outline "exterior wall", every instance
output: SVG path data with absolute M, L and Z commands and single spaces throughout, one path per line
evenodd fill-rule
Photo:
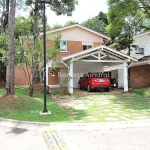
M 138 66 L 130 67 L 130 71 L 131 85 L 132 88 L 142 88 L 149 87 L 150 85 L 150 65 L 140 65 L 142 66 Z
M 59 79 L 58 75 L 59 71 L 59 68 L 56 68 L 56 70 L 54 70 L 54 75 L 56 76 L 51 76 L 49 73 L 50 72 L 47 72 L 48 74 L 48 85 L 58 85 L 59 83 Z
M 58 54 L 58 58 L 67 56 L 78 52 L 82 51 L 82 41 L 67 41 L 67 51 L 65 52 L 60 52 L 60 54 Z M 53 40 L 49 40 L 51 39 L 47 40 L 47 47 L 53 46 L 51 45 L 54 43 Z M 99 42 L 92 42 L 92 43 L 94 47 L 102 44 Z
M 61 39 L 67 41 L 76 41 L 91 42 L 100 42 L 102 45 L 103 41 L 103 38 L 98 35 L 92 33 L 79 27 L 75 27 L 71 28 L 64 30 L 60 32 L 51 33 L 51 37 L 49 37 L 49 39 L 53 36 L 55 36 L 59 33 L 61 33 L 62 36 Z
M 28 84 L 27 80 L 25 76 L 19 69 L 15 68 L 15 85 L 18 86 L 27 86 Z M 26 69 L 25 68 L 25 70 L 26 70 Z
M 118 88 L 124 88 L 124 73 L 123 69 L 118 69 Z

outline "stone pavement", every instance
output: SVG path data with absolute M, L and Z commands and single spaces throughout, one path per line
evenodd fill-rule
M 75 94 L 71 95 L 59 95 L 52 94 L 52 98 L 56 101 L 59 106 L 65 108 L 69 110 L 70 118 L 74 119 L 74 122 L 103 122 L 127 121 L 134 120 L 141 120 L 150 119 L 150 99 L 149 97 L 140 99 L 142 98 L 140 96 L 130 93 L 124 93 L 123 94 L 121 90 L 117 90 L 115 91 L 117 92 L 112 94 L 104 92 L 89 92 L 82 90 L 77 90 L 77 88 Z M 78 118 L 79 111 L 83 111 L 85 116 L 79 117 Z M 91 114 L 91 111 L 88 110 L 93 110 Z

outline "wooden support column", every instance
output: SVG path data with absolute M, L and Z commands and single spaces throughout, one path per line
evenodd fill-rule
M 124 92 L 127 92 L 128 90 L 128 70 L 127 63 L 125 62 L 123 63 L 124 73 Z
M 73 94 L 73 61 L 71 59 L 68 70 L 68 74 L 70 78 L 68 85 L 68 92 L 71 94 Z

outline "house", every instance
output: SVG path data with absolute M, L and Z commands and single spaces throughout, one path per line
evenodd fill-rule
M 73 93 L 73 88 L 78 88 L 78 82 L 80 77 L 84 75 L 84 73 L 91 72 L 103 72 L 105 67 L 110 66 L 115 64 L 120 64 L 124 66 L 123 73 L 124 71 L 124 78 L 119 81 L 119 85 L 121 83 L 120 82 L 124 81 L 123 87 L 126 92 L 128 90 L 127 71 L 127 62 L 134 62 L 138 60 L 134 58 L 107 47 L 103 45 L 110 39 L 110 38 L 102 34 L 96 32 L 90 29 L 84 27 L 78 24 L 74 25 L 70 26 L 51 31 L 51 34 L 55 36 L 56 34 L 61 33 L 62 35 L 62 40 L 60 46 L 61 51 L 60 56 L 61 64 L 57 66 L 57 67 L 52 74 L 50 73 L 47 74 L 47 85 L 51 87 L 59 87 L 60 82 L 65 78 L 66 74 L 67 74 L 71 77 L 72 77 L 69 82 L 69 93 Z M 51 64 L 52 62 L 51 61 L 47 63 L 47 69 L 46 67 L 47 73 L 50 68 L 51 68 Z M 52 39 L 48 39 L 47 43 L 52 43 Z
M 84 75 L 84 73 L 91 72 L 102 72 L 107 70 L 107 68 L 112 68 L 110 67 L 115 65 L 119 66 L 120 65 L 124 67 L 118 71 L 122 73 L 123 73 L 123 77 L 118 75 L 118 73 L 117 72 L 117 76 L 112 70 L 111 76 L 113 77 L 116 75 L 118 80 L 118 85 L 122 85 L 124 89 L 124 91 L 128 91 L 128 79 L 127 75 L 128 69 L 128 63 L 132 63 L 137 61 L 137 59 L 133 57 L 127 55 L 123 53 L 117 51 L 105 46 L 105 43 L 111 39 L 107 36 L 82 26 L 78 24 L 73 25 L 54 30 L 50 31 L 51 32 L 51 36 L 47 37 L 46 44 L 47 47 L 50 47 L 53 43 L 53 39 L 52 37 L 57 35 L 59 32 L 62 35 L 60 45 L 60 51 L 61 51 L 58 57 L 59 63 L 57 65 L 55 70 L 51 70 L 52 62 L 53 61 L 48 61 L 46 65 L 46 83 L 49 87 L 54 88 L 59 87 L 60 83 L 65 77 L 68 74 L 71 78 L 69 81 L 68 87 L 69 93 L 73 94 L 73 88 L 77 88 L 78 86 L 78 81 L 80 77 Z M 27 85 L 27 81 L 24 76 L 16 67 L 15 72 L 15 85 L 20 86 L 25 86 Z
M 131 63 L 129 66 L 130 68 L 130 79 L 129 81 L 132 88 L 142 88 L 149 87 L 150 85 L 150 31 L 143 33 L 137 35 L 133 37 L 134 41 L 133 45 L 137 47 L 134 48 L 133 46 L 131 49 L 130 56 L 131 56 L 138 59 L 138 62 Z M 123 78 L 123 66 L 121 65 L 117 66 L 111 66 L 111 68 L 108 68 L 104 70 L 107 71 L 111 70 L 112 73 L 114 77 L 118 78 L 118 76 L 119 76 Z M 119 87 L 123 87 L 123 79 L 121 85 L 119 85 Z M 121 51 L 126 54 L 128 53 L 127 49 L 126 51 Z M 109 47 L 113 48 L 115 44 L 114 44 Z

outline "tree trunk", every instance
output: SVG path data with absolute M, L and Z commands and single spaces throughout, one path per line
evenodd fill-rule
M 35 1 L 34 17 L 34 45 L 36 45 L 38 38 L 37 39 L 38 35 L 38 15 L 39 11 L 38 0 Z M 33 58 L 33 62 L 34 74 L 33 72 L 34 77 L 33 80 L 35 84 L 41 83 L 40 82 L 39 73 L 38 58 L 38 53 L 34 53 Z
M 14 48 L 15 50 L 14 43 L 14 26 L 15 16 L 16 0 L 10 0 L 10 11 L 8 17 L 8 59 L 9 57 L 8 64 L 7 77 L 6 92 L 8 94 L 13 94 L 15 93 L 14 86 Z

